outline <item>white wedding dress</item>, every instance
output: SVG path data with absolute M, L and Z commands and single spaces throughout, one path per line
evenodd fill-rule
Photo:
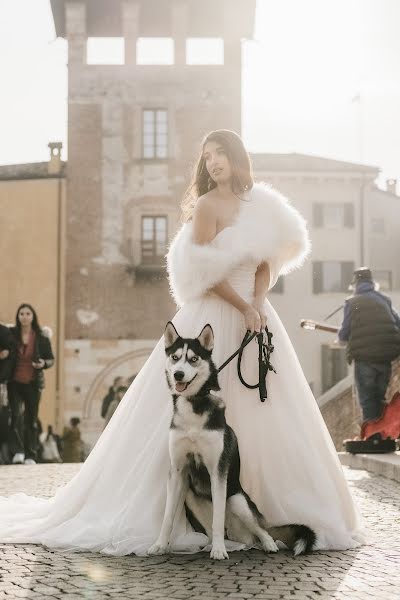
M 0 542 L 43 544 L 52 548 L 98 551 L 112 555 L 143 554 L 158 536 L 164 511 L 169 464 L 168 451 L 168 430 L 173 406 L 164 373 L 164 341 L 162 337 L 122 400 L 113 417 L 78 474 L 49 500 L 18 494 L 0 500 Z M 335 449 L 287 334 L 271 304 L 265 301 L 269 329 L 273 332 L 275 349 L 270 359 L 278 374 L 270 372 L 267 377 L 268 401 L 260 403 L 258 390 L 248 390 L 238 380 L 235 359 L 220 374 L 221 393 L 226 403 L 226 418 L 238 437 L 241 459 L 241 483 L 270 524 L 299 523 L 308 525 L 316 531 L 318 549 L 345 549 L 357 546 L 362 540 L 359 518 L 344 477 Z M 238 348 L 245 333 L 244 319 L 237 310 L 214 294 L 210 293 L 183 305 L 173 319 L 176 330 L 184 337 L 197 337 L 206 323 L 210 323 L 215 333 L 214 363 L 218 366 Z M 182 512 L 176 516 L 173 534 L 173 550 L 193 553 L 207 546 L 208 540 L 204 535 L 192 532 Z M 252 299 L 257 262 L 246 261 L 232 270 L 227 280 L 247 302 Z M 243 377 L 251 384 L 258 380 L 258 345 L 252 341 L 245 350 L 242 365 Z M 215 239 L 217 246 L 224 243 L 225 229 Z M 226 544 L 228 551 L 244 547 L 234 542 Z

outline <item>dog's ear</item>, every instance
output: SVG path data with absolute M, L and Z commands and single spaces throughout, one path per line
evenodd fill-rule
M 175 342 L 179 337 L 179 335 L 171 321 L 169 321 L 166 326 L 164 333 L 165 347 L 168 348 L 174 344 Z
M 213 350 L 214 344 L 214 334 L 211 325 L 207 324 L 203 329 L 198 337 L 198 339 L 201 345 L 207 350 L 211 352 Z

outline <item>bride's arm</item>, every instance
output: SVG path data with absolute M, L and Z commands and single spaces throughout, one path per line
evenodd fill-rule
M 206 197 L 202 197 L 197 201 L 193 216 L 193 242 L 202 245 L 210 243 L 215 237 L 217 233 L 217 221 L 215 209 L 211 202 Z M 245 319 L 246 328 L 252 331 L 260 331 L 261 322 L 258 312 L 237 293 L 227 281 L 223 281 L 210 288 L 213 292 L 233 306 L 242 313 Z
M 266 297 L 267 292 L 269 288 L 270 278 L 270 270 L 268 262 L 262 262 L 258 267 L 255 276 L 255 285 L 253 306 L 259 314 L 261 319 L 261 325 L 263 329 L 266 324 L 266 317 L 264 305 L 264 301 Z

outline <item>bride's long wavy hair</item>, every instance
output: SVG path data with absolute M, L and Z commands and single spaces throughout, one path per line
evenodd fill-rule
M 191 182 L 185 193 L 181 206 L 182 211 L 181 222 L 188 222 L 192 217 L 193 211 L 198 198 L 218 186 L 216 182 L 211 178 L 207 170 L 204 155 L 204 147 L 209 142 L 216 142 L 222 146 L 226 154 L 232 169 L 232 188 L 235 193 L 240 194 L 252 188 L 254 182 L 250 157 L 244 146 L 243 142 L 239 135 L 233 131 L 221 129 L 213 131 L 206 135 L 202 142 L 200 155 L 194 168 Z

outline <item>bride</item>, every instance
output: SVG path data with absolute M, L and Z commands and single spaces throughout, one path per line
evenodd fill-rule
M 257 391 L 244 388 L 237 377 L 235 360 L 220 373 L 221 392 L 226 404 L 226 419 L 237 435 L 241 456 L 241 483 L 271 526 L 299 522 L 309 526 L 317 533 L 317 549 L 345 549 L 357 546 L 362 540 L 359 520 L 333 444 L 284 327 L 265 295 L 280 276 L 301 265 L 310 250 L 305 221 L 282 195 L 265 185 L 253 183 L 249 157 L 239 136 L 230 130 L 212 131 L 204 140 L 192 183 L 183 202 L 183 225 L 171 245 L 167 258 L 171 291 L 180 308 L 172 321 L 182 337 L 197 337 L 206 323 L 210 323 L 215 333 L 214 361 L 218 366 L 238 348 L 246 330 L 257 331 L 267 323 L 274 336 L 273 364 L 277 372 L 267 376 L 268 400 L 261 404 Z M 158 536 L 164 512 L 169 464 L 168 433 L 172 404 L 164 373 L 164 341 L 162 337 L 119 405 L 113 417 L 78 474 L 49 500 L 18 494 L 0 500 L 0 542 L 44 544 L 52 548 L 99 551 L 110 555 L 145 554 Z M 209 541 L 204 535 L 191 531 L 183 510 L 176 515 L 172 537 L 172 550 L 194 552 L 206 547 Z M 258 381 L 258 345 L 252 341 L 243 353 L 242 370 L 245 381 Z M 239 544 L 231 541 L 226 550 L 244 548 Z

